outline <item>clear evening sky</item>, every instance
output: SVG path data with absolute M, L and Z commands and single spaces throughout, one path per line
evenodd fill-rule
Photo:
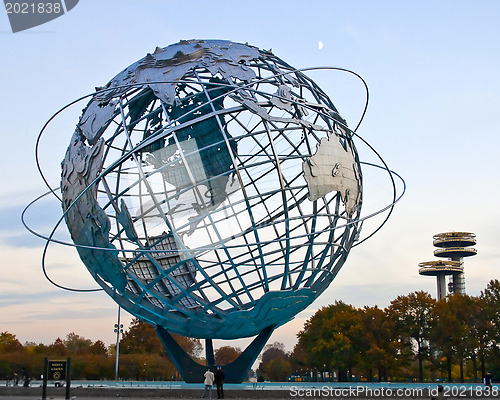
M 398 204 L 389 222 L 373 238 L 353 249 L 341 272 L 323 295 L 296 319 L 276 331 L 270 341 L 282 340 L 290 351 L 304 322 L 318 308 L 338 300 L 360 307 L 367 305 L 385 307 L 397 296 L 423 289 L 435 296 L 435 278 L 418 276 L 418 262 L 433 260 L 432 234 L 454 230 L 476 233 L 478 256 L 465 260 L 466 293 L 477 296 L 492 278 L 500 278 L 500 223 L 498 174 L 500 169 L 500 47 L 500 1 L 487 1 L 336 1 L 255 1 L 82 0 L 70 13 L 38 27 L 13 35 L 5 11 L 0 8 L 0 57 L 1 83 L 0 114 L 0 246 L 1 264 L 0 293 L 0 330 L 15 333 L 20 340 L 49 343 L 71 332 L 93 339 L 113 343 L 117 305 L 103 293 L 84 294 L 67 292 L 52 286 L 42 275 L 40 264 L 44 241 L 25 231 L 19 216 L 27 203 L 47 190 L 37 171 L 33 152 L 37 135 L 48 118 L 67 103 L 102 86 L 123 69 L 155 49 L 186 39 L 226 39 L 272 50 L 279 57 L 295 67 L 332 66 L 354 70 L 367 81 L 370 91 L 370 105 L 358 133 L 371 143 L 393 170 L 403 176 L 408 186 L 406 195 Z M 364 104 L 363 85 L 341 72 L 311 75 L 328 94 L 351 127 L 356 125 Z M 60 164 L 84 102 L 58 119 L 41 142 L 41 164 L 54 187 L 59 185 Z M 47 260 L 49 272 L 58 283 L 79 288 L 97 287 L 73 248 L 50 245 Z M 366 173 L 366 206 L 368 210 L 386 205 L 391 189 L 383 175 Z M 42 202 L 29 213 L 27 220 L 46 234 L 61 214 L 57 202 Z M 127 328 L 130 316 L 124 315 L 124 323 Z M 370 153 L 360 148 L 361 158 Z

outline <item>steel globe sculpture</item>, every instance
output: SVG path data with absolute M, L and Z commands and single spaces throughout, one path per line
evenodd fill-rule
M 232 367 L 226 381 L 241 381 L 274 329 L 291 319 L 315 300 L 334 279 L 359 235 L 363 194 L 362 168 L 352 133 L 328 96 L 302 71 L 295 69 L 270 52 L 245 44 L 216 40 L 189 40 L 159 49 L 128 67 L 92 95 L 77 124 L 62 165 L 61 188 L 64 218 L 80 257 L 98 284 L 125 310 L 154 326 L 186 382 L 200 380 L 202 367 L 187 358 L 168 332 L 207 340 L 207 364 L 213 364 L 212 338 L 227 339 L 258 336 Z

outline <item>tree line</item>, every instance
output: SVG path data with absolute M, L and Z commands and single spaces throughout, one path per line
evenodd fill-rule
M 49 345 L 26 342 L 23 346 L 13 333 L 5 332 L 0 332 L 0 380 L 12 380 L 15 371 L 21 378 L 21 369 L 25 368 L 34 380 L 41 377 L 45 357 L 54 360 L 62 360 L 68 357 L 72 358 L 71 369 L 72 379 L 105 380 L 115 379 L 116 345 L 106 346 L 100 339 L 94 342 L 73 332 L 66 335 L 64 339 L 58 338 Z M 157 335 L 154 327 L 134 318 L 129 328 L 123 335 L 119 343 L 119 378 L 123 380 L 143 380 L 148 381 L 181 380 L 180 376 Z M 172 334 L 177 343 L 197 362 L 204 364 L 203 347 L 200 340 Z M 239 347 L 223 346 L 215 350 L 215 360 L 216 364 L 226 365 L 235 360 L 242 352 Z
M 291 365 L 299 375 L 312 371 L 335 372 L 339 381 L 350 381 L 354 376 L 371 381 L 404 380 L 433 381 L 441 379 L 451 382 L 480 381 L 489 370 L 496 379 L 500 379 L 500 282 L 492 279 L 478 297 L 456 294 L 439 301 L 434 300 L 428 293 L 419 291 L 394 299 L 387 308 L 370 307 L 356 308 L 340 301 L 319 310 L 306 322 L 304 328 L 298 335 L 298 342 L 290 356 Z
M 306 323 L 297 336 L 298 342 L 292 352 L 287 352 L 282 343 L 274 342 L 265 347 L 259 358 L 260 363 L 257 369 L 259 380 L 283 381 L 293 376 L 299 379 L 322 379 L 334 376 L 336 380 L 345 381 L 356 379 L 386 381 L 434 381 L 438 379 L 463 382 L 467 380 L 479 381 L 490 370 L 496 379 L 500 379 L 500 282 L 493 279 L 479 296 L 453 295 L 437 302 L 428 293 L 419 291 L 394 299 L 387 308 L 369 307 L 357 308 L 339 301 L 318 310 Z M 28 342 L 22 345 L 13 333 L 0 332 L 0 379 L 9 379 L 24 366 L 37 379 L 42 373 L 44 356 L 54 360 L 72 357 L 72 379 L 115 379 L 116 345 L 107 347 L 101 340 L 94 341 L 70 332 L 64 339 L 58 338 L 49 345 Z M 153 327 L 135 318 L 120 340 L 119 377 L 126 380 L 177 380 L 181 379 L 173 363 L 164 349 Z M 172 335 L 181 347 L 196 361 L 204 363 L 201 340 Z M 239 347 L 223 346 L 214 351 L 216 364 L 226 365 L 235 360 L 241 352 Z
M 61 360 L 67 357 L 72 357 L 72 379 L 87 379 L 92 380 L 115 379 L 116 345 L 106 346 L 100 339 L 94 342 L 75 333 L 69 333 L 64 339 L 58 338 L 49 345 L 28 342 L 22 345 L 13 333 L 3 332 L 0 335 L 0 379 L 11 379 L 14 372 L 20 371 L 23 366 L 29 371 L 33 379 L 38 379 L 42 375 L 44 358 L 55 360 Z M 153 327 L 134 318 L 129 328 L 121 337 L 119 351 L 119 378 L 126 380 L 175 380 L 180 379 L 173 363 L 165 352 L 161 343 Z M 199 359 L 202 348 L 201 342 L 197 339 L 192 339 L 177 335 L 173 335 L 179 345 L 195 359 Z

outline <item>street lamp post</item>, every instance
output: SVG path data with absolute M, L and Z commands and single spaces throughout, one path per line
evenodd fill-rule
M 117 324 L 114 325 L 114 332 L 115 332 L 117 336 L 116 343 L 116 351 L 115 372 L 115 380 L 118 381 L 118 375 L 119 355 L 119 350 L 120 336 L 123 332 L 123 324 L 120 323 L 120 307 L 119 305 L 118 310 Z

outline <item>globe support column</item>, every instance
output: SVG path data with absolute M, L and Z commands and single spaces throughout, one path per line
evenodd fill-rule
M 207 365 L 211 366 L 215 364 L 215 358 L 214 354 L 213 345 L 212 339 L 206 339 L 205 342 L 206 366 Z
M 204 374 L 208 367 L 215 367 L 214 362 L 213 348 L 211 339 L 206 339 L 207 349 L 206 359 L 209 365 L 202 365 L 194 361 L 177 343 L 167 330 L 157 325 L 156 331 L 165 349 L 169 355 L 178 371 L 186 383 L 202 383 L 204 380 Z M 261 332 L 239 356 L 236 360 L 229 364 L 224 366 L 225 380 L 226 383 L 242 383 L 251 367 L 267 342 L 275 328 L 274 326 L 269 326 L 261 331 Z

